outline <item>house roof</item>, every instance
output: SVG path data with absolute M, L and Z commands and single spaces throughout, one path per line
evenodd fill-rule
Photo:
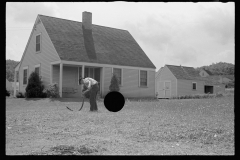
M 213 75 L 211 71 L 205 69 L 201 69 L 203 70 L 209 75 Z
M 82 22 L 68 20 L 52 17 L 42 15 L 38 15 L 45 28 L 59 56 L 61 60 L 83 62 L 106 64 L 129 66 L 149 68 L 156 68 L 154 65 L 128 31 L 124 30 L 101 26 L 92 24 L 92 30 L 86 29 L 82 26 Z
M 220 84 L 220 83 L 208 77 L 202 77 L 198 74 L 200 73 L 192 67 L 181 66 L 167 65 L 166 65 L 173 74 L 177 79 L 192 80 L 205 81 L 207 85 L 208 83 L 210 85 L 216 84 Z
M 21 61 L 19 62 L 18 62 L 14 68 L 15 69 L 20 66 L 17 65 L 19 65 Z
M 225 77 L 231 80 L 234 80 L 234 75 L 222 75 L 222 77 Z

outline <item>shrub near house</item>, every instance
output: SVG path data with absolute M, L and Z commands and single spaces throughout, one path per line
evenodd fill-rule
M 59 89 L 57 85 L 57 83 L 51 83 L 53 84 L 49 84 L 48 87 L 49 88 L 44 89 L 43 92 L 47 94 L 45 95 L 49 98 L 59 98 Z
M 115 74 L 113 74 L 111 81 L 111 83 L 109 87 L 109 90 L 112 91 L 119 91 L 120 90 L 119 85 L 118 79 L 117 78 Z
M 47 94 L 43 93 L 44 87 L 42 83 L 38 74 L 39 73 L 33 72 L 30 75 L 30 76 L 28 80 L 28 84 L 26 88 L 25 97 L 28 98 L 44 98 L 47 96 L 45 95 Z
M 10 95 L 9 91 L 7 89 L 6 91 L 6 96 L 9 97 Z

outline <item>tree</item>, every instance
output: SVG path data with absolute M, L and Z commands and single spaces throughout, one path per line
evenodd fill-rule
M 15 70 L 14 70 L 16 66 L 19 62 L 12 60 L 8 59 L 10 60 L 6 60 L 6 78 L 9 82 L 13 82 L 14 80 L 14 74 Z
M 213 75 L 234 75 L 234 66 L 235 68 L 234 64 L 222 62 L 218 62 L 220 63 L 212 63 L 212 64 L 208 66 L 204 66 L 196 68 L 196 70 L 200 71 L 200 69 L 210 70 L 208 71 L 212 72 Z
M 112 91 L 119 91 L 120 89 L 118 80 L 115 74 L 114 73 L 111 79 L 111 83 L 109 87 L 109 90 Z
M 41 81 L 39 76 L 38 73 L 34 72 L 32 72 L 29 77 L 27 86 L 25 90 L 26 90 L 25 97 L 28 98 L 45 98 L 46 96 L 46 94 L 42 91 L 44 90 L 44 86 Z

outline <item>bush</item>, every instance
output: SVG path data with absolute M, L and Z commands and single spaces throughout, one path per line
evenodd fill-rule
M 172 96 L 171 99 L 202 99 L 213 98 L 217 98 L 225 96 L 231 96 L 235 94 L 230 94 L 232 95 L 228 94 L 218 93 L 216 94 L 202 94 L 188 95 L 176 96 Z
M 43 93 L 44 87 L 42 84 L 42 80 L 41 82 L 39 75 L 35 72 L 33 72 L 29 75 L 31 76 L 29 77 L 27 86 L 25 90 L 26 90 L 25 95 L 26 98 L 42 98 L 46 95 Z
M 220 98 L 218 97 L 223 97 L 223 94 L 221 93 L 217 93 L 215 97 Z
M 6 89 L 6 96 L 9 97 L 10 96 L 10 92 Z
M 60 97 L 59 94 L 59 90 L 57 84 L 58 83 L 52 83 L 54 84 L 49 84 L 47 89 L 44 89 L 43 93 L 47 96 L 45 97 L 52 98 L 59 98 Z
M 204 98 L 209 98 L 209 94 L 205 94 L 201 97 Z
M 14 94 L 14 90 L 10 90 L 9 92 L 11 97 L 11 94 L 13 97 Z
M 114 73 L 111 79 L 111 83 L 109 87 L 109 90 L 112 91 L 119 91 L 120 89 L 118 80 L 115 74 Z
M 235 84 L 235 80 L 233 80 L 227 83 L 225 83 L 225 88 L 234 88 Z
M 25 96 L 20 92 L 16 94 L 16 97 L 19 98 L 25 98 Z

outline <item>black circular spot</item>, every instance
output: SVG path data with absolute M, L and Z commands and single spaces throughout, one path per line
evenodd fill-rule
M 125 99 L 123 95 L 119 92 L 115 91 L 111 91 L 113 92 L 109 92 L 105 97 L 104 100 L 104 104 L 107 109 L 112 112 L 116 112 L 120 111 L 123 107 L 125 103 Z

